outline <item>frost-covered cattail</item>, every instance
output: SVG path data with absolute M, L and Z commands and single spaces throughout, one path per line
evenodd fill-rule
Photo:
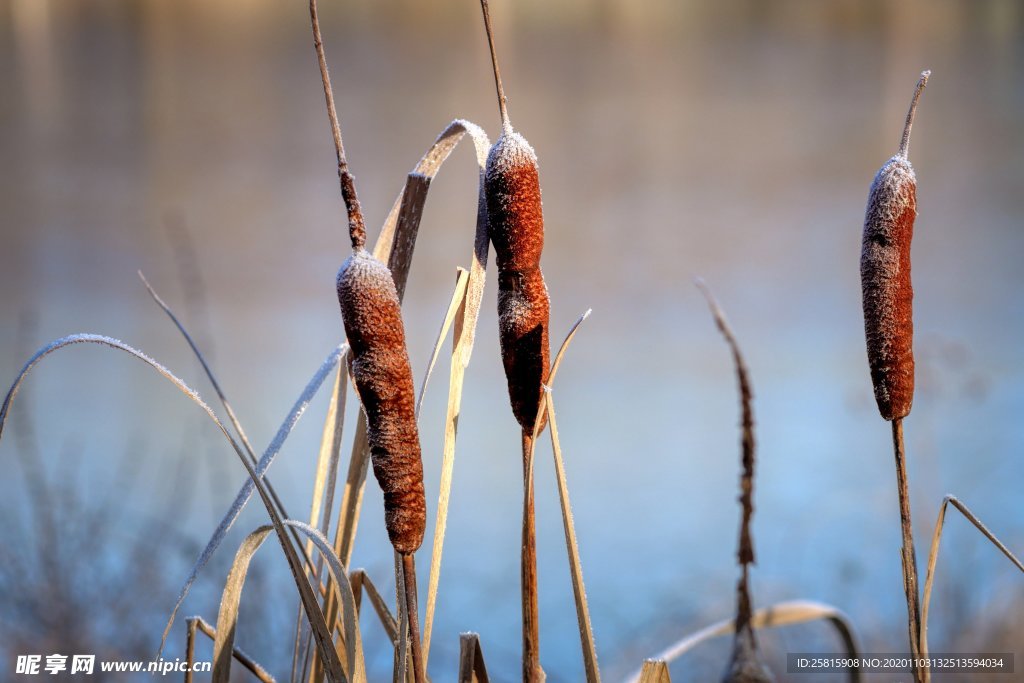
M 861 264 L 862 294 L 868 357 L 876 401 L 883 418 L 890 421 L 904 417 L 910 413 L 914 392 L 914 373 L 911 265 L 911 244 L 916 213 L 916 176 L 907 157 L 911 128 L 920 95 L 931 73 L 925 70 L 918 81 L 908 113 L 899 152 L 886 162 L 876 175 L 870 189 L 864 224 Z
M 550 368 L 549 329 L 550 302 L 540 265 L 540 257 L 544 239 L 541 200 L 536 157 L 529 143 L 507 125 L 489 154 L 485 178 L 491 240 L 495 247 L 499 272 L 498 306 L 501 350 L 513 412 L 522 429 L 533 432 L 537 418 L 541 386 Z M 541 416 L 541 428 L 545 419 Z
M 550 367 L 549 330 L 550 302 L 540 265 L 544 236 L 541 195 L 536 154 L 524 137 L 513 130 L 509 120 L 494 43 L 487 0 L 480 0 L 490 51 L 502 123 L 502 133 L 488 154 L 484 180 L 490 239 L 495 248 L 499 279 L 498 308 L 501 351 L 513 413 L 522 429 L 524 497 L 521 555 L 522 661 L 524 683 L 538 683 L 546 679 L 539 660 L 539 616 L 537 582 L 536 541 L 532 470 L 534 434 L 544 427 L 546 420 L 539 412 L 542 384 L 546 380 Z
M 421 450 L 416 419 L 413 379 L 406 344 L 400 301 L 392 274 L 387 266 L 365 250 L 366 231 L 353 177 L 347 164 L 319 26 L 316 0 L 309 0 L 311 26 L 336 153 L 341 194 L 347 210 L 349 235 L 353 252 L 341 267 L 336 280 L 337 293 L 350 350 L 350 368 L 367 421 L 367 436 L 374 472 L 384 494 L 385 522 L 390 541 L 401 558 L 403 570 L 399 588 L 404 591 L 409 624 L 414 681 L 422 683 L 426 680 L 417 615 L 417 593 L 414 554 L 422 543 L 426 524 L 426 511 Z
M 345 330 L 350 345 L 352 374 L 367 420 L 367 434 L 375 475 L 384 493 L 386 527 L 391 541 L 398 553 L 410 554 L 418 549 L 424 536 L 426 512 L 421 451 L 415 415 L 415 396 L 399 299 L 392 274 L 388 268 L 365 250 L 366 231 L 353 177 L 347 164 L 319 27 L 316 0 L 309 0 L 313 36 L 336 153 L 340 188 L 348 216 L 348 230 L 353 253 L 343 264 L 337 276 L 337 292 Z
M 513 130 L 509 120 L 495 52 L 486 0 L 481 0 L 490 47 L 502 122 L 502 134 L 489 152 L 485 174 L 485 188 L 491 241 L 495 248 L 499 279 L 498 309 L 501 350 L 513 412 L 524 432 L 533 433 L 536 423 L 542 384 L 550 367 L 549 328 L 550 302 L 540 265 L 544 239 L 544 228 L 537 158 L 533 149 L 523 136 Z M 542 428 L 545 416 L 540 416 Z
M 921 637 L 918 577 L 912 529 L 910 500 L 903 432 L 903 419 L 911 411 L 914 389 L 914 374 L 911 263 L 911 244 L 916 213 L 916 177 L 908 158 L 909 139 L 918 101 L 930 75 L 930 71 L 924 71 L 918 81 L 908 112 L 898 153 L 879 170 L 870 189 L 865 218 L 861 262 L 862 293 L 868 357 L 876 401 L 883 418 L 891 422 L 896 469 L 902 544 L 901 553 L 904 590 L 907 602 L 908 632 L 914 679 L 920 683 L 926 683 L 929 677 L 928 663 L 918 667 Z
M 399 301 L 391 271 L 364 249 L 357 249 L 346 261 L 338 274 L 337 291 L 346 333 L 351 349 L 351 370 L 367 420 L 367 432 L 374 472 L 384 494 L 386 527 L 392 544 L 399 553 L 414 553 L 424 538 L 426 512 L 421 451 L 415 415 L 415 396 L 412 373 L 407 351 Z

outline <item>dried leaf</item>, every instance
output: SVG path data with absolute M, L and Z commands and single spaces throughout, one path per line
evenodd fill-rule
M 859 657 L 859 651 L 851 622 L 847 616 L 837 608 L 818 602 L 798 600 L 780 603 L 758 610 L 753 614 L 750 622 L 753 627 L 759 629 L 801 624 L 818 620 L 826 620 L 832 625 L 843 642 L 846 654 L 851 658 Z M 711 625 L 681 639 L 661 652 L 652 659 L 668 664 L 707 640 L 734 633 L 735 629 L 735 619 L 730 618 Z M 628 679 L 629 683 L 638 683 L 641 679 L 641 672 L 637 671 Z M 858 670 L 850 670 L 850 680 L 855 682 L 860 680 Z
M 921 618 L 921 636 L 920 651 L 923 658 L 928 658 L 927 630 L 930 602 L 934 579 L 937 560 L 944 524 L 947 506 L 951 504 L 958 510 L 1019 569 L 1024 573 L 1024 564 L 958 499 L 952 495 L 947 495 L 943 500 L 938 516 L 929 554 L 926 578 L 923 593 L 923 598 Z

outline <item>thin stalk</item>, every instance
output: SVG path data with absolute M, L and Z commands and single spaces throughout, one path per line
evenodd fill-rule
M 414 556 L 411 552 L 402 555 L 402 559 L 404 579 L 404 594 L 409 623 L 409 635 L 411 642 L 412 663 L 415 683 L 425 683 L 426 679 L 423 664 L 422 644 L 418 617 L 417 586 Z
M 544 680 L 539 659 L 539 617 L 537 587 L 537 569 L 533 465 L 534 435 L 525 431 L 522 435 L 522 444 L 524 472 L 524 502 L 522 532 L 521 571 L 522 635 L 523 642 L 522 663 L 524 683 L 535 683 Z
M 506 128 L 510 126 L 507 110 L 507 101 L 503 89 L 499 66 L 497 58 L 489 12 L 489 6 L 487 0 L 481 0 L 481 4 L 490 53 L 501 119 L 503 128 Z
M 926 70 L 922 72 L 914 93 L 907 115 L 899 149 L 899 156 L 906 159 L 908 155 L 911 130 L 915 115 L 919 99 L 923 90 L 926 85 L 931 72 Z
M 365 226 L 359 202 L 354 185 L 354 179 L 349 169 L 343 145 L 333 93 L 320 31 L 316 0 L 310 0 L 309 6 L 314 45 L 317 56 L 328 113 L 336 152 L 339 181 L 342 196 L 348 214 L 349 232 L 353 250 L 364 248 L 366 237 Z
M 929 677 L 927 667 L 920 669 L 915 665 L 919 654 L 920 632 L 920 616 L 918 578 L 915 550 L 913 540 L 909 491 L 906 469 L 906 459 L 902 418 L 896 418 L 892 423 L 893 444 L 896 465 L 902 539 L 902 548 L 901 555 L 908 614 L 908 628 L 911 654 L 915 662 L 911 667 L 916 681 L 926 683 Z
M 193 683 L 193 678 L 192 674 L 193 668 L 195 639 L 197 626 L 197 622 L 196 617 L 186 620 L 187 627 L 186 648 L 186 660 L 187 666 L 184 679 L 185 683 Z

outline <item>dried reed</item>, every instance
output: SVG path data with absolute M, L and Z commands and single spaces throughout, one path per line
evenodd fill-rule
M 413 554 L 422 543 L 426 522 L 426 510 L 421 453 L 416 417 L 413 377 L 406 347 L 399 297 L 391 271 L 365 249 L 366 232 L 353 177 L 348 168 L 319 26 L 316 0 L 309 0 L 311 24 L 336 154 L 341 194 L 347 210 L 349 233 L 353 253 L 342 266 L 337 279 L 337 292 L 344 325 L 351 349 L 350 364 L 354 382 L 366 417 L 367 437 L 375 475 L 384 493 L 385 521 L 391 543 L 402 558 L 404 573 L 403 587 L 410 624 L 415 679 L 417 683 L 425 682 L 416 604 L 416 581 Z
M 746 364 L 734 335 L 723 312 L 709 288 L 702 280 L 698 279 L 696 284 L 706 298 L 717 327 L 725 339 L 732 353 L 740 393 L 741 413 L 741 465 L 740 490 L 741 520 L 737 556 L 741 574 L 737 587 L 737 604 L 735 620 L 735 637 L 732 655 L 723 683 L 771 683 L 774 679 L 759 657 L 754 629 L 752 625 L 752 604 L 749 586 L 749 565 L 756 563 L 751 530 L 751 523 L 754 509 L 753 500 L 755 453 L 754 425 L 752 405 L 753 393 Z

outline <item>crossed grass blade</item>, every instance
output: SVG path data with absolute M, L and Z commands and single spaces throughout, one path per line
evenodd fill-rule
M 919 649 L 923 658 L 928 658 L 927 629 L 932 590 L 934 581 L 939 549 L 944 526 L 947 507 L 951 505 L 960 512 L 969 521 L 1005 556 L 1020 570 L 1024 573 L 1024 565 L 987 527 L 966 505 L 953 495 L 947 495 L 941 504 L 933 536 L 928 559 L 926 577 L 923 591 L 921 617 L 921 632 Z
M 187 628 L 186 649 L 186 661 L 187 667 L 185 675 L 185 683 L 192 683 L 193 679 L 192 672 L 194 661 L 194 646 L 197 633 L 202 633 L 215 642 L 217 635 L 217 630 L 198 615 L 186 619 Z M 274 677 L 261 665 L 246 653 L 237 647 L 232 647 L 232 657 L 263 683 L 275 683 Z
M 318 648 L 327 665 L 327 672 L 332 682 L 346 681 L 336 653 L 331 645 L 331 639 L 322 613 L 307 579 L 302 572 L 302 566 L 267 492 L 261 481 L 261 474 L 256 472 L 226 427 L 196 392 L 161 364 L 145 354 L 116 339 L 92 334 L 76 334 L 56 340 L 39 349 L 25 365 L 8 392 L 0 409 L 0 438 L 12 403 L 28 373 L 47 355 L 70 345 L 81 343 L 92 343 L 122 351 L 144 362 L 173 384 L 203 410 L 215 424 L 229 443 L 249 475 L 249 479 L 242 491 L 251 486 L 258 492 L 270 516 L 297 586 L 308 618 L 315 632 Z M 309 397 L 296 403 L 295 420 L 299 417 L 320 383 L 315 381 L 307 389 Z M 334 367 L 341 350 L 341 346 L 328 357 L 321 369 Z M 294 423 L 293 419 L 280 434 L 282 443 Z M 181 601 L 180 599 L 167 626 L 169 630 Z M 201 559 L 209 557 L 205 552 Z
M 233 647 L 241 595 L 251 559 L 274 527 L 266 524 L 260 527 L 245 538 L 236 555 L 223 590 L 219 611 L 214 651 L 213 683 L 228 683 L 230 677 L 231 651 Z M 347 578 L 347 572 L 334 552 L 329 542 L 318 530 L 303 522 L 292 520 L 281 520 L 282 524 L 300 531 L 310 539 L 326 560 L 331 573 L 339 587 L 344 616 L 346 663 L 348 667 L 348 679 L 355 683 L 366 683 L 366 672 L 355 600 Z

